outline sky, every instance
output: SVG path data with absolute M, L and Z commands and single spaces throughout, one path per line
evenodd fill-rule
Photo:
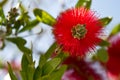
M 113 27 L 117 24 L 120 23 L 120 11 L 119 6 L 120 8 L 119 3 L 120 5 L 120 0 L 93 0 L 92 7 L 92 9 L 96 10 L 100 15 L 100 16 L 104 17 L 109 16 L 113 17 L 113 19 L 111 23 L 109 23 L 111 24 L 107 26 L 108 31 L 110 32 Z

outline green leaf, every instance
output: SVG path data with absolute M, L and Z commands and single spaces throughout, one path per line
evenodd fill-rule
M 34 75 L 35 67 L 34 65 L 36 64 L 32 61 L 32 59 L 29 57 L 29 60 L 27 56 L 29 56 L 28 54 L 23 54 L 23 56 L 22 56 L 21 67 L 22 67 L 21 75 L 22 75 L 23 80 L 33 80 L 33 75 Z M 30 61 L 29 61 L 30 60 Z
M 51 72 L 55 70 L 57 66 L 61 63 L 61 59 L 59 58 L 55 58 L 45 63 L 42 68 L 42 76 L 50 74 Z
M 42 54 L 40 55 L 39 66 L 42 67 L 44 65 L 47 60 L 44 54 Z
M 55 41 L 47 51 L 45 54 L 46 59 L 48 59 L 55 51 L 57 44 Z
M 25 56 L 23 55 L 22 59 L 21 64 L 22 71 L 20 72 L 22 77 L 22 80 L 27 80 L 28 78 L 27 74 L 26 74 L 29 63 Z
M 93 0 L 78 0 L 78 1 L 75 7 L 87 7 L 85 8 L 90 9 L 92 1 Z
M 17 80 L 17 78 L 14 74 L 10 64 L 8 62 L 8 71 L 11 78 L 11 80 Z
M 4 21 L 5 22 L 6 19 L 3 11 L 3 8 L 0 7 L 0 23 L 1 25 Z
M 69 55 L 68 52 L 61 51 L 58 55 L 57 54 L 55 58 L 60 58 L 61 60 L 61 62 L 65 60 Z
M 51 76 L 50 80 L 61 80 L 61 78 L 67 68 L 67 66 L 66 65 L 62 65 L 59 69 L 53 72 L 52 71 L 50 78 Z
M 28 24 L 22 28 L 19 32 L 23 32 L 27 30 L 30 30 L 36 26 L 39 22 L 36 18 L 34 21 L 33 19 L 30 23 L 29 21 Z
M 50 75 L 46 75 L 42 77 L 42 80 L 51 80 L 50 77 Z
M 42 76 L 42 69 L 38 66 L 35 70 L 35 71 L 34 75 L 33 80 L 41 80 L 42 79 L 41 74 Z
M 111 44 L 106 40 L 102 40 L 99 44 L 99 46 L 104 47 L 105 46 L 109 46 Z
M 53 25 L 56 21 L 50 14 L 45 11 L 41 9 L 36 8 L 35 10 L 34 8 L 34 14 L 39 21 L 44 23 L 45 24 L 52 26 L 53 26 Z
M 108 53 L 107 52 L 104 48 L 100 48 L 97 52 L 97 54 L 96 55 L 98 60 L 105 63 L 106 61 L 107 63 L 109 56 L 108 58 Z
M 57 46 L 56 42 L 54 43 L 53 43 L 49 49 L 48 49 L 46 53 L 40 56 L 39 65 L 41 68 L 48 59 L 49 57 L 50 59 L 50 57 L 54 52 L 56 48 L 56 44 Z
M 15 37 L 13 38 L 6 38 L 7 40 L 12 42 L 13 43 L 17 45 L 17 46 L 22 52 L 27 53 L 31 53 L 31 50 L 25 47 L 26 41 L 26 40 L 20 37 Z
M 106 26 L 112 21 L 112 17 L 105 17 L 98 20 L 103 24 L 101 25 Z
M 117 24 L 112 30 L 110 36 L 117 34 L 119 31 L 120 33 L 120 24 Z

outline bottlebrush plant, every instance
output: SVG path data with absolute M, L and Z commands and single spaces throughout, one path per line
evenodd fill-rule
M 0 28 L 0 45 L 1 51 L 5 46 L 7 41 L 14 43 L 23 54 L 22 54 L 20 74 L 20 80 L 105 80 L 111 80 L 110 77 L 108 76 L 104 79 L 103 75 L 113 74 L 112 75 L 116 76 L 116 79 L 111 79 L 114 80 L 119 80 L 120 76 L 120 68 L 119 70 L 120 65 L 118 61 L 119 61 L 120 52 L 119 47 L 120 49 L 120 24 L 114 27 L 112 31 L 108 37 L 104 38 L 103 38 L 105 34 L 104 31 L 106 26 L 111 22 L 112 18 L 110 17 L 105 17 L 101 18 L 97 16 L 96 12 L 94 11 L 90 8 L 91 6 L 92 0 L 78 0 L 78 1 L 75 6 L 60 13 L 56 19 L 53 17 L 47 12 L 41 9 L 37 8 L 34 9 L 33 12 L 35 19 L 31 19 L 29 14 L 28 13 L 24 8 L 22 4 L 19 5 L 19 8 L 14 7 L 9 11 L 7 16 L 5 16 L 3 9 L 3 5 L 0 5 L 0 26 L 4 27 L 5 29 Z M 31 49 L 26 47 L 25 45 L 27 41 L 22 37 L 19 36 L 20 33 L 29 31 L 30 30 L 34 28 L 38 23 L 42 23 L 48 25 L 52 27 L 52 30 L 55 40 L 54 42 L 46 52 L 46 53 L 40 55 L 39 61 L 37 66 L 36 68 L 36 63 L 33 59 L 32 48 Z M 12 66 L 14 64 L 8 62 L 8 70 L 11 80 L 18 80 L 18 78 L 16 75 Z M 98 72 L 102 70 L 97 70 L 92 67 L 92 65 L 97 62 L 101 66 L 105 73 L 101 74 Z M 92 56 L 88 60 L 87 57 L 90 53 Z

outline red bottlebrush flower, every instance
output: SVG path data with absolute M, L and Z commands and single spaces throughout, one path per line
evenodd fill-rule
M 76 56 L 81 56 L 85 55 L 85 53 L 89 52 L 91 49 L 94 50 L 96 44 L 97 44 L 102 40 L 98 37 L 101 35 L 102 30 L 102 26 L 97 17 L 96 17 L 94 12 L 90 10 L 83 8 L 71 8 L 73 9 L 69 9 L 64 12 L 61 13 L 60 16 L 58 16 L 56 23 L 54 26 L 53 32 L 55 36 L 57 42 L 62 46 L 63 50 L 69 52 L 71 55 Z
M 108 77 L 108 80 L 120 80 L 120 77 L 112 74 L 109 72 L 107 73 Z
M 91 63 L 89 63 L 82 59 L 79 59 L 75 57 L 69 57 L 64 61 L 63 65 L 64 64 L 68 65 L 69 69 L 65 72 L 62 78 L 62 80 L 103 80 L 101 75 L 96 72 L 96 70 L 94 70 L 91 66 L 90 67 Z
M 109 59 L 107 63 L 107 68 L 112 74 L 116 75 L 120 75 L 120 62 L 119 64 L 120 58 L 120 33 L 116 34 L 118 35 L 112 36 L 109 40 L 109 41 L 111 44 L 109 48 L 108 47 Z

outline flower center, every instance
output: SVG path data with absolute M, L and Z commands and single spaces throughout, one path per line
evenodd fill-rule
M 80 39 L 84 38 L 87 32 L 87 31 L 84 24 L 83 25 L 79 24 L 75 25 L 77 26 L 73 26 L 72 30 L 71 33 L 72 31 L 72 36 L 75 38 Z

